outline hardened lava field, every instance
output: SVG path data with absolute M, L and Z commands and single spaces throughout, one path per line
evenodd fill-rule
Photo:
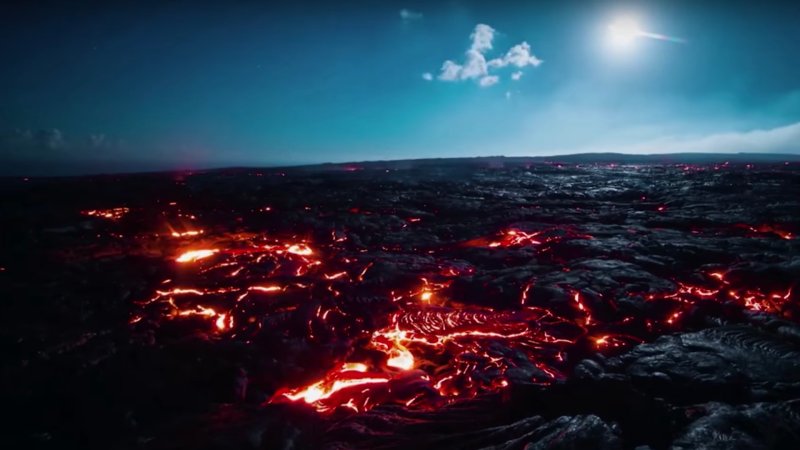
M 3 368 L 13 442 L 45 448 L 592 448 L 729 448 L 730 442 L 760 448 L 800 445 L 800 285 L 800 166 L 796 163 L 742 164 L 561 164 L 481 159 L 338 165 L 288 169 L 250 169 L 58 179 L 7 179 L 2 182 L 3 249 L 0 260 L 3 301 Z

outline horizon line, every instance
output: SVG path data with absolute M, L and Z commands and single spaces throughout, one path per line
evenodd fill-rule
M 323 162 L 248 164 L 225 164 L 179 168 L 148 168 L 125 170 L 108 170 L 100 169 L 94 171 L 86 166 L 101 166 L 107 164 L 94 161 L 84 161 L 70 162 L 67 166 L 75 169 L 52 174 L 25 173 L 21 171 L 13 173 L 0 173 L 0 178 L 53 178 L 150 174 L 157 174 L 199 172 L 245 169 L 290 169 L 371 164 L 394 164 L 408 162 L 497 159 L 520 160 L 545 163 L 567 162 L 550 160 L 556 158 L 576 159 L 582 157 L 593 160 L 584 162 L 585 164 L 610 163 L 620 163 L 612 158 L 643 159 L 651 159 L 683 157 L 698 159 L 703 159 L 703 164 L 709 164 L 733 158 L 740 159 L 751 158 L 753 163 L 800 162 L 800 153 L 776 153 L 746 152 L 724 153 L 700 152 L 636 153 L 614 152 L 582 152 L 545 155 L 504 155 L 458 156 L 428 157 L 396 159 L 371 159 L 337 162 L 329 161 Z M 160 164 L 144 162 L 135 163 L 120 161 L 121 165 L 155 166 Z M 12 161 L 29 169 L 37 165 L 18 160 Z M 65 167 L 64 165 L 38 165 L 50 168 Z M 666 161 L 662 163 L 680 164 L 680 161 Z M 87 167 L 87 171 L 82 171 L 79 167 Z M 572 160 L 572 164 L 581 164 Z

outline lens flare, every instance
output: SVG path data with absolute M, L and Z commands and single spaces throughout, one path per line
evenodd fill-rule
M 622 17 L 612 22 L 608 27 L 608 33 L 609 41 L 612 47 L 620 49 L 631 47 L 637 39 L 643 38 L 682 44 L 688 43 L 685 39 L 677 37 L 665 35 L 644 30 L 634 18 L 630 17 Z

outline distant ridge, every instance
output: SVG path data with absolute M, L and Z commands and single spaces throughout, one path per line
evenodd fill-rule
M 313 168 L 356 167 L 365 169 L 370 168 L 404 168 L 436 166 L 457 164 L 461 165 L 498 166 L 512 166 L 524 164 L 560 163 L 569 164 L 721 164 L 727 162 L 734 164 L 744 164 L 800 162 L 800 154 L 744 153 L 721 154 L 715 153 L 689 153 L 645 154 L 639 155 L 607 152 L 605 153 L 584 153 L 548 156 L 513 157 L 497 156 L 454 158 L 434 158 L 399 160 L 384 160 L 341 163 L 330 163 L 309 165 L 300 167 L 312 169 Z
M 800 154 L 746 153 L 721 154 L 715 153 L 679 153 L 657 154 L 645 154 L 639 155 L 608 152 L 606 153 L 583 153 L 542 157 L 533 157 L 533 159 L 542 160 L 587 163 L 602 162 L 615 163 L 722 163 L 726 161 L 740 163 L 800 161 Z
M 389 160 L 376 160 L 333 163 L 242 165 L 233 166 L 211 165 L 196 167 L 166 168 L 155 163 L 143 164 L 132 164 L 108 162 L 71 161 L 42 163 L 35 163 L 28 161 L 0 161 L 0 177 L 18 177 L 23 176 L 46 177 L 126 174 L 144 173 L 206 172 L 221 170 L 228 171 L 262 169 L 305 170 L 368 169 L 410 169 L 418 167 L 452 166 L 457 165 L 465 167 L 499 167 L 549 163 L 584 164 L 711 164 L 728 162 L 732 164 L 772 164 L 788 162 L 800 163 L 800 154 L 754 153 L 733 153 L 727 154 L 705 153 L 630 154 L 606 152 L 604 153 L 585 153 L 545 156 L 491 156 Z

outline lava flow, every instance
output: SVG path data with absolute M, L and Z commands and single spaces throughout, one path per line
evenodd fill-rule
M 563 286 L 566 302 L 548 306 L 535 296 L 535 280 L 519 286 L 521 302 L 505 309 L 468 304 L 453 296 L 453 282 L 472 279 L 475 268 L 439 257 L 421 272 L 415 287 L 383 287 L 367 278 L 378 259 L 361 259 L 343 236 L 333 232 L 328 242 L 313 242 L 295 237 L 284 239 L 242 234 L 229 235 L 208 246 L 185 249 L 172 259 L 177 264 L 175 277 L 165 280 L 131 323 L 139 323 L 142 317 L 155 312 L 156 318 L 174 321 L 193 319 L 198 331 L 212 333 L 219 339 L 236 339 L 250 342 L 264 332 L 280 332 L 283 336 L 295 335 L 311 344 L 346 338 L 361 343 L 339 359 L 327 373 L 303 386 L 278 388 L 269 403 L 304 403 L 325 414 L 341 408 L 362 412 L 382 403 L 400 403 L 408 407 L 431 408 L 454 400 L 502 390 L 513 383 L 549 383 L 562 379 L 570 367 L 571 355 L 587 351 L 615 351 L 674 328 L 694 305 L 707 301 L 730 302 L 751 310 L 780 313 L 791 296 L 791 286 L 778 293 L 733 285 L 722 271 L 706 273 L 703 286 L 676 281 L 674 290 L 645 294 L 646 302 L 661 305 L 647 313 L 631 315 L 589 299 L 576 287 Z M 520 250 L 529 249 L 542 255 L 567 242 L 594 239 L 571 228 L 551 228 L 535 231 L 514 229 L 499 231 L 495 237 L 480 237 L 452 247 L 432 250 L 439 253 L 469 248 Z M 359 302 L 353 301 L 362 290 L 384 299 L 366 312 Z M 286 314 L 304 318 L 305 325 L 298 328 Z

